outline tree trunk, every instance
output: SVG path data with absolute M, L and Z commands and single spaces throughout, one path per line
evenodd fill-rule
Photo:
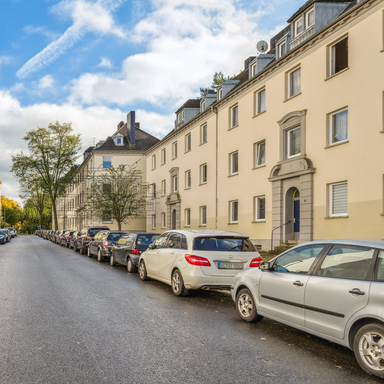
M 53 196 L 50 196 L 52 204 L 52 210 L 54 218 L 54 222 L 52 223 L 54 227 L 53 229 L 57 230 L 58 228 L 58 223 L 56 207 L 56 198 L 55 200 Z

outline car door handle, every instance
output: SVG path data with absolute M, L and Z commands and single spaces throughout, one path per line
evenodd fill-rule
M 365 295 L 365 292 L 364 292 L 357 288 L 355 288 L 351 290 L 348 292 L 355 295 Z
M 299 281 L 295 281 L 293 284 L 293 285 L 298 286 L 303 286 L 304 284 Z

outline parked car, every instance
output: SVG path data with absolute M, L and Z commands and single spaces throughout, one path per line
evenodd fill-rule
M 92 241 L 95 235 L 102 230 L 109 230 L 109 227 L 105 226 L 87 226 L 82 229 L 79 236 L 77 237 L 75 252 L 78 248 L 79 249 L 79 253 L 82 254 L 87 253 L 88 246 L 90 241 Z
M 77 239 L 80 234 L 80 231 L 75 231 L 71 236 L 70 241 L 69 239 L 68 247 L 73 249 L 76 250 L 76 245 Z
M 104 230 L 106 231 L 101 231 L 94 236 L 93 240 L 89 242 L 87 253 L 88 257 L 93 257 L 93 255 L 97 255 L 98 261 L 101 262 L 105 261 L 105 257 L 110 257 L 110 253 L 113 246 L 126 232 L 120 231 L 112 231 Z
M 11 235 L 10 231 L 6 228 L 1 228 L 1 229 L 5 235 L 6 242 L 10 242 L 11 240 Z
M 7 237 L 5 233 L 6 232 L 0 229 L 0 242 L 1 244 L 5 244 L 7 241 Z
M 17 234 L 16 230 L 12 227 L 6 227 L 6 230 L 7 228 L 10 232 L 12 238 L 16 237 L 17 235 Z
M 336 240 L 332 241 L 318 241 L 299 245 L 287 251 L 268 262 L 261 263 L 260 268 L 241 272 L 235 277 L 232 287 L 232 297 L 236 304 L 237 312 L 242 319 L 248 322 L 258 322 L 264 316 L 352 349 L 361 368 L 370 374 L 384 379 L 384 241 L 367 242 L 369 241 Z
M 110 261 L 111 266 L 115 266 L 117 264 L 127 265 L 127 270 L 131 273 L 136 272 L 139 260 L 141 253 L 147 250 L 148 246 L 154 242 L 160 235 L 156 233 L 136 232 L 131 232 L 133 233 L 128 233 L 120 237 L 120 238 L 114 245 L 111 252 Z
M 139 261 L 139 275 L 142 281 L 149 277 L 171 285 L 173 293 L 177 296 L 185 296 L 190 289 L 229 289 L 234 276 L 241 270 L 259 266 L 262 259 L 254 247 L 248 236 L 240 233 L 210 230 L 171 230 L 165 232 L 155 240 L 153 244 L 149 246 L 147 250 L 141 254 Z
M 61 245 L 62 240 L 65 233 L 66 232 L 69 230 L 65 229 L 63 230 L 59 230 L 56 234 L 55 239 L 55 243 Z
M 67 247 L 69 246 L 69 242 L 72 235 L 75 231 L 71 230 L 68 230 L 63 233 L 59 243 L 62 246 Z

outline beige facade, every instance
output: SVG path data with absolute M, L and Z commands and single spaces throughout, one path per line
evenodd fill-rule
M 320 239 L 353 238 L 382 238 L 384 229 L 383 204 L 384 162 L 384 75 L 384 1 L 361 1 L 332 22 L 227 94 L 189 122 L 175 130 L 146 152 L 146 171 L 148 184 L 155 184 L 160 196 L 154 215 L 147 219 L 146 227 L 147 231 L 177 228 L 200 228 L 228 230 L 246 233 L 265 250 L 270 248 L 272 229 L 282 226 L 274 231 L 274 245 L 290 240 L 305 241 Z M 202 127 L 207 124 L 207 143 L 202 143 Z M 341 67 L 334 67 L 337 60 L 344 62 Z M 166 190 L 161 190 L 165 180 Z

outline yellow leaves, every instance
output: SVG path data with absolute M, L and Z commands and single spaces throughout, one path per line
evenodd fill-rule
M 1 196 L 1 207 L 4 208 L 4 205 L 6 209 L 12 209 L 17 208 L 21 209 L 20 204 L 17 202 L 13 200 L 9 199 L 4 196 Z

